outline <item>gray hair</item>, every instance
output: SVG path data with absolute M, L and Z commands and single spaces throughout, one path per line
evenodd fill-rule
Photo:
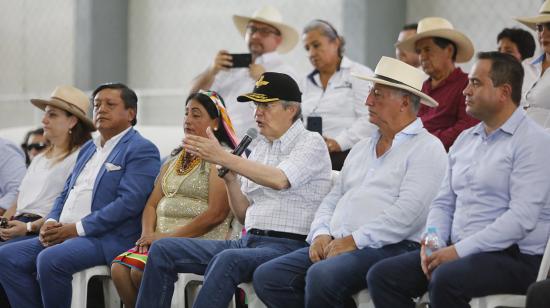
M 334 41 L 339 38 L 340 44 L 338 50 L 338 55 L 341 59 L 343 57 L 345 42 L 344 36 L 339 35 L 335 28 L 331 24 L 323 20 L 317 19 L 308 23 L 304 28 L 302 34 L 306 34 L 314 30 L 319 30 L 323 36 L 327 37 L 330 41 Z
M 301 103 L 292 101 L 288 101 L 280 100 L 282 106 L 285 110 L 292 106 L 294 106 L 297 108 L 297 112 L 294 115 L 292 119 L 292 121 L 293 123 L 297 121 L 299 119 L 301 119 L 302 115 Z
M 398 94 L 402 96 L 408 96 L 411 103 L 411 106 L 414 112 L 417 113 L 420 107 L 420 103 L 421 99 L 419 96 L 412 93 L 408 91 L 401 89 L 394 89 L 394 93 Z

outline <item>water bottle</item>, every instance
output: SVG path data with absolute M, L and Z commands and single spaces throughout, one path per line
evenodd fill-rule
M 424 240 L 425 247 L 425 251 L 427 256 L 431 256 L 431 254 L 440 248 L 439 245 L 439 239 L 437 233 L 437 228 L 433 227 L 428 227 L 427 229 L 427 233 Z

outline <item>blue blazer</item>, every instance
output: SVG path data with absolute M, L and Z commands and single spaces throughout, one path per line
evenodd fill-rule
M 160 168 L 160 161 L 159 152 L 155 145 L 140 135 L 133 127 L 121 139 L 107 158 L 95 181 L 92 197 L 91 213 L 81 219 L 86 237 L 97 237 L 101 242 L 106 263 L 109 264 L 117 255 L 133 246 L 141 232 L 141 216 L 147 199 L 153 188 L 154 182 Z M 84 144 L 79 154 L 74 168 L 66 183 L 63 191 L 56 200 L 48 217 L 58 221 L 62 211 L 69 192 L 73 188 L 77 178 L 87 163 L 96 151 L 96 147 L 92 140 Z M 106 170 L 106 162 L 121 168 L 118 170 Z

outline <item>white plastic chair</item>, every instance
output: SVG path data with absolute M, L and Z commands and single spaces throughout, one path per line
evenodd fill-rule
M 502 306 L 508 307 L 521 308 L 525 307 L 526 299 L 526 295 L 504 294 L 498 294 L 472 299 L 470 302 L 471 307 L 478 308 L 494 308 Z M 545 249 L 537 277 L 536 281 L 541 281 L 547 279 L 550 269 L 550 238 L 549 238 Z M 421 299 L 417 305 L 417 307 L 422 307 L 430 303 L 427 292 Z
M 190 290 L 189 294 L 190 296 L 186 298 L 186 289 L 188 285 L 192 282 L 203 284 L 204 276 L 190 273 L 180 273 L 176 282 L 174 286 L 174 291 L 171 304 L 171 307 L 175 308 L 186 307 L 187 302 L 190 308 L 195 300 L 196 294 L 195 290 Z
M 171 308 L 192 307 L 197 295 L 200 288 L 204 280 L 204 276 L 190 273 L 178 273 L 178 279 L 174 286 L 174 291 L 171 304 Z M 186 295 L 186 289 L 190 283 L 197 283 L 196 288 L 192 288 L 188 289 Z M 235 308 L 235 300 L 233 299 L 229 304 L 228 308 Z
M 88 283 L 92 277 L 101 277 L 103 285 L 104 299 L 106 308 L 120 308 L 121 302 L 113 282 L 110 278 L 110 268 L 104 264 L 100 266 L 96 266 L 73 274 L 72 287 L 72 294 L 71 307 L 76 308 L 86 307 L 87 301 L 87 291 Z
M 353 300 L 355 301 L 357 308 L 375 308 L 374 304 L 371 299 L 367 289 L 365 289 L 353 295 Z

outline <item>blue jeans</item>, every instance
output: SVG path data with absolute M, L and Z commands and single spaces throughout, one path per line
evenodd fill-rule
M 416 307 L 413 298 L 421 296 L 429 290 L 430 302 L 430 307 L 441 308 L 470 307 L 469 302 L 472 298 L 502 293 L 513 294 L 525 294 L 527 288 L 536 278 L 542 255 L 529 255 L 520 253 L 516 245 L 503 251 L 477 253 L 439 265 L 432 273 L 430 281 L 428 281 L 421 268 L 419 251 L 414 251 L 403 255 L 390 258 L 377 263 L 369 272 L 367 276 L 367 282 L 369 286 L 369 292 L 374 303 L 377 308 L 387 308 Z
M 66 307 L 70 307 L 72 292 L 72 274 L 97 265 L 105 264 L 101 243 L 98 239 L 87 237 L 77 237 L 69 239 L 62 243 L 47 248 L 43 247 L 38 238 L 34 238 L 7 244 L 0 247 L 0 267 L 2 271 L 0 275 L 0 282 L 4 288 L 12 307 Z
M 178 273 L 193 273 L 205 276 L 205 280 L 193 307 L 227 307 L 239 283 L 250 281 L 255 269 L 264 262 L 306 246 L 307 242 L 280 238 L 251 235 L 250 234 L 239 240 L 231 241 L 219 241 L 184 238 L 165 238 L 154 242 L 150 249 L 137 300 L 136 307 L 170 307 L 174 286 Z
M 368 247 L 346 253 L 314 263 L 309 259 L 309 246 L 265 263 L 259 267 L 254 274 L 253 281 L 255 291 L 263 302 L 269 307 L 283 307 L 287 308 L 300 307 L 340 307 L 353 306 L 352 295 L 367 287 L 366 278 L 367 273 L 374 264 L 382 259 L 401 254 L 418 248 L 419 244 L 409 241 L 404 241 L 399 243 L 385 246 L 378 249 Z

